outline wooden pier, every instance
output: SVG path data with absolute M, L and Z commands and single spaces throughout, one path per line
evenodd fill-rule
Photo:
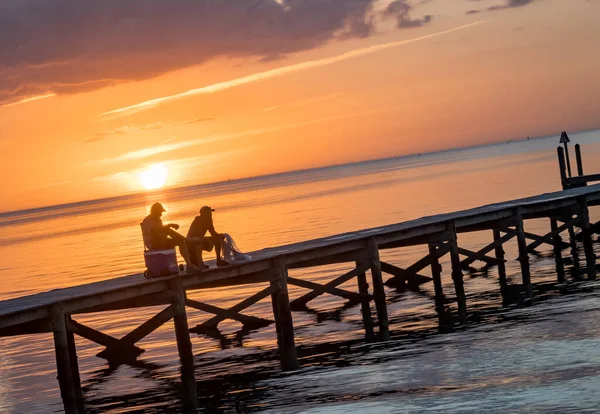
M 596 258 L 593 250 L 592 235 L 600 226 L 590 221 L 589 207 L 600 205 L 600 185 L 577 188 L 394 224 L 250 253 L 254 260 L 245 264 L 158 279 L 147 280 L 140 274 L 28 296 L 0 302 L 0 337 L 53 332 L 58 379 L 66 413 L 79 413 L 84 411 L 74 334 L 106 347 L 98 356 L 115 361 L 133 360 L 144 351 L 135 344 L 172 318 L 181 362 L 182 404 L 184 412 L 195 412 L 199 406 L 194 371 L 194 357 L 189 331 L 211 332 L 225 319 L 235 319 L 249 329 L 258 329 L 273 321 L 243 314 L 244 310 L 263 299 L 271 297 L 280 360 L 283 371 L 299 369 L 295 343 L 292 311 L 302 311 L 311 300 L 325 293 L 339 296 L 360 307 L 367 340 L 387 340 L 390 336 L 384 285 L 409 288 L 432 282 L 435 292 L 434 302 L 441 322 L 447 315 L 447 299 L 442 288 L 443 273 L 438 259 L 449 254 L 452 264 L 450 273 L 455 289 L 458 324 L 468 324 L 469 312 L 463 281 L 463 270 L 476 261 L 498 267 L 499 287 L 503 293 L 508 290 L 503 246 L 514 238 L 517 242 L 522 279 L 517 288 L 527 304 L 534 302 L 529 254 L 544 243 L 553 247 L 558 283 L 565 281 L 564 249 L 573 257 L 573 265 L 590 279 L 596 278 Z M 87 313 L 129 309 L 161 305 L 165 308 L 122 338 L 116 338 L 77 322 L 76 316 Z M 242 284 L 256 285 L 257 292 L 228 310 L 186 297 L 192 291 Z M 288 270 L 328 265 L 338 263 L 353 263 L 354 269 L 324 284 L 288 276 Z M 429 253 L 410 266 L 380 260 L 380 251 L 426 244 Z M 476 252 L 459 244 L 460 233 L 489 231 L 490 243 Z M 186 310 L 189 306 L 216 315 L 194 328 L 189 328 Z M 527 232 L 525 224 L 528 220 L 548 218 L 548 234 L 540 235 Z M 307 293 L 290 301 L 288 285 L 306 288 Z M 583 242 L 584 266 L 579 267 L 577 239 Z M 356 279 L 356 291 L 339 288 L 342 284 Z M 418 274 L 427 267 L 431 268 L 432 277 Z M 562 239 L 566 232 L 568 242 Z

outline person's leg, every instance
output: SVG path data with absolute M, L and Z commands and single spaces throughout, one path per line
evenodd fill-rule
M 222 259 L 221 256 L 223 238 L 222 234 L 218 236 L 211 236 L 211 239 L 214 245 L 217 263 L 218 267 L 219 265 L 221 266 L 229 264 L 227 261 Z
M 185 238 L 178 233 L 174 231 L 169 231 L 169 235 L 171 236 L 171 239 L 176 246 L 178 246 L 180 254 L 186 263 L 188 271 L 196 271 L 197 269 L 193 262 L 190 261 L 190 256 L 188 251 L 187 244 Z

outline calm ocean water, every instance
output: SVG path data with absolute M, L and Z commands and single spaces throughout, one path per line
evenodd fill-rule
M 344 301 L 325 295 L 310 303 L 311 312 L 293 312 L 302 370 L 291 374 L 279 373 L 274 326 L 243 333 L 238 322 L 226 321 L 221 324 L 222 337 L 192 336 L 203 411 L 335 412 L 538 412 L 597 412 L 600 402 L 600 290 L 596 282 L 570 283 L 560 290 L 553 285 L 555 276 L 549 247 L 532 256 L 533 279 L 538 300 L 533 307 L 502 306 L 495 269 L 469 271 L 464 279 L 472 322 L 464 330 L 438 334 L 432 287 L 424 284 L 420 292 L 387 291 L 393 341 L 383 344 L 364 343 L 359 307 L 343 308 Z M 169 210 L 163 220 L 181 224 L 184 234 L 202 204 L 214 207 L 216 230 L 232 234 L 243 251 L 249 251 L 542 193 L 561 189 L 556 159 L 557 137 L 534 140 L 318 169 L 239 181 L 0 214 L 0 300 L 141 272 L 144 268 L 139 224 L 151 204 L 160 200 Z M 94 355 L 103 348 L 77 337 L 78 354 L 86 404 L 89 412 L 165 412 L 178 410 L 179 365 L 171 322 L 139 343 L 146 351 L 137 364 L 111 367 Z M 0 338 L 0 412 L 27 413 L 62 412 L 56 377 L 52 335 Z M 74 318 L 115 337 L 121 337 L 160 310 L 153 308 L 87 315 Z M 247 286 L 192 293 L 191 297 L 222 306 L 233 305 L 260 287 Z M 600 131 L 572 134 L 572 141 L 582 143 L 586 172 L 600 172 Z M 383 258 L 401 266 L 409 265 L 426 253 L 423 246 L 383 252 Z M 342 265 L 291 272 L 314 281 L 327 281 L 349 269 Z M 459 244 L 474 249 L 490 242 L 491 233 L 460 234 Z M 506 246 L 509 276 L 520 281 L 516 244 Z M 270 317 L 270 301 L 261 301 L 247 312 L 257 316 Z M 545 220 L 526 222 L 527 231 L 545 233 L 550 225 Z M 444 291 L 453 294 L 448 262 L 444 262 Z M 207 319 L 209 315 L 189 310 L 190 327 Z M 300 288 L 290 290 L 291 298 L 301 295 Z M 600 220 L 600 211 L 592 210 L 592 219 Z

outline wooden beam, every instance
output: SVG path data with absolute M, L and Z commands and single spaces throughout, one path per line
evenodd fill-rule
M 466 297 L 464 289 L 464 284 L 463 280 L 462 267 L 458 250 L 458 244 L 456 232 L 454 230 L 454 239 L 449 242 L 452 271 L 452 276 L 454 284 L 459 314 L 459 320 L 462 325 L 467 324 L 467 314 Z
M 319 284 L 314 282 L 309 281 L 291 277 L 288 277 L 288 284 L 305 288 L 313 290 L 323 290 L 323 293 L 327 293 L 347 299 L 359 302 L 363 298 L 361 294 L 342 289 Z
M 434 244 L 429 244 L 428 248 L 431 256 L 433 259 L 431 266 L 432 277 L 434 286 L 436 310 L 441 324 L 443 323 L 442 318 L 443 313 L 444 315 L 445 303 L 445 297 L 443 292 L 442 281 L 441 276 L 442 268 L 437 257 L 436 249 L 439 248 Z
M 365 336 L 367 341 L 372 341 L 374 338 L 374 333 L 372 315 L 370 305 L 370 300 L 364 299 L 361 302 L 361 310 L 363 325 L 365 329 Z M 365 297 L 369 296 L 369 286 L 366 277 L 366 271 L 365 267 L 368 268 L 368 263 L 358 262 L 358 260 L 355 264 L 357 269 L 365 269 L 357 275 L 357 281 L 358 289 L 359 293 Z
M 72 319 L 69 322 L 69 329 L 74 333 L 84 338 L 101 345 L 114 352 L 108 352 L 104 350 L 97 354 L 98 357 L 107 358 L 117 360 L 123 359 L 124 360 L 134 359 L 139 355 L 145 351 L 138 347 L 128 343 L 122 342 L 118 339 L 82 324 Z
M 204 322 L 196 326 L 195 330 L 201 331 L 209 329 L 213 329 L 222 321 L 229 318 L 245 323 L 238 318 L 244 319 L 251 324 L 255 322 L 261 326 L 267 326 L 262 322 L 267 322 L 258 318 L 242 315 L 239 312 L 253 305 L 259 301 L 267 297 L 273 293 L 275 288 L 271 286 L 265 288 L 237 304 L 226 310 L 214 307 L 213 310 L 218 310 L 219 313 L 215 316 Z M 198 309 L 200 310 L 209 309 L 210 305 L 199 302 L 187 300 L 191 307 L 201 306 L 205 309 Z M 206 310 L 211 313 L 215 313 L 214 312 Z
M 530 301 L 533 297 L 533 293 L 531 281 L 530 266 L 529 258 L 527 248 L 527 244 L 524 229 L 523 219 L 519 219 L 516 225 L 516 229 L 519 253 L 519 261 L 521 266 L 522 278 L 522 283 L 526 293 L 526 296 Z M 520 212 L 516 215 L 520 217 Z
M 199 325 L 192 329 L 193 332 L 200 332 L 213 331 L 221 321 L 229 318 L 230 319 L 238 321 L 246 326 L 256 328 L 266 326 L 274 322 L 273 321 L 253 316 L 242 314 L 231 309 L 226 309 L 190 299 L 188 298 L 186 301 L 187 306 L 199 310 L 217 315 L 220 318 L 212 318 Z M 263 298 L 270 295 L 272 289 L 266 289 L 260 292 L 266 292 L 266 294 Z
M 49 319 L 44 319 L 40 320 L 37 320 L 18 325 L 0 329 L 0 337 L 5 337 L 25 335 L 45 333 L 53 332 L 52 327 L 52 321 Z
M 177 346 L 181 364 L 181 376 L 183 404 L 183 413 L 194 413 L 198 412 L 199 408 L 194 366 L 194 360 L 192 347 L 188 325 L 186 310 L 186 294 L 181 279 L 177 276 L 170 283 L 173 294 L 174 325 L 177 343 Z
M 582 197 L 580 200 L 580 209 L 581 226 L 583 237 L 584 250 L 586 259 L 586 272 L 589 280 L 596 280 L 596 256 L 594 252 L 591 236 L 590 222 L 589 217 L 589 211 L 586 198 Z
M 277 339 L 281 365 L 284 371 L 298 370 L 299 366 L 295 342 L 293 321 L 287 286 L 288 284 L 288 272 L 285 263 L 281 260 L 273 260 L 272 267 L 278 279 L 271 282 L 272 291 L 271 295 L 273 312 L 276 324 Z
M 494 243 L 492 243 L 494 246 L 494 252 L 497 259 L 501 260 L 498 266 L 498 270 L 499 282 L 501 290 L 501 293 L 504 297 L 507 287 L 506 269 L 505 262 L 505 253 L 503 245 L 506 240 L 502 239 L 510 234 L 511 238 L 517 234 L 514 232 L 508 233 L 503 236 L 500 235 L 500 231 L 494 228 L 493 233 Z
M 568 230 L 571 249 L 573 271 L 575 278 L 580 279 L 580 267 L 578 249 L 576 237 L 575 232 L 574 225 L 569 225 Z
M 462 255 L 467 257 L 472 263 L 477 260 L 484 262 L 489 266 L 492 265 L 497 265 L 501 262 L 497 258 L 485 255 L 481 251 L 475 252 L 464 248 L 458 247 L 458 252 Z M 468 268 L 468 265 L 466 265 L 461 262 L 462 268 Z
M 368 264 L 363 264 L 361 268 L 357 268 L 353 269 L 346 273 L 322 285 L 318 284 L 319 288 L 316 288 L 310 292 L 303 295 L 298 298 L 293 300 L 290 305 L 293 310 L 300 309 L 304 308 L 308 302 L 327 292 L 327 288 L 334 288 L 356 277 L 360 274 L 364 272 L 369 269 L 370 265 Z
M 378 246 L 376 241 L 374 238 L 369 240 L 368 245 L 371 252 L 371 273 L 373 285 L 373 296 L 375 303 L 377 312 L 379 331 L 379 339 L 386 342 L 390 338 L 388 317 L 385 292 L 381 270 L 381 265 Z
M 475 260 L 481 260 L 481 258 L 488 258 L 487 254 L 495 250 L 499 246 L 501 246 L 505 243 L 511 239 L 516 236 L 516 232 L 512 229 L 504 228 L 505 235 L 500 236 L 491 243 L 473 254 L 467 255 L 468 257 L 461 261 L 461 266 L 465 268 L 472 264 Z M 506 261 L 500 262 L 496 259 L 497 264 L 503 263 Z M 465 249 L 459 249 L 459 253 Z M 501 230 L 493 230 L 498 231 L 498 235 Z
M 562 255 L 562 249 L 561 247 L 562 243 L 562 239 L 560 235 L 559 227 L 556 219 L 551 219 L 551 232 L 553 236 L 554 249 L 553 250 L 557 275 L 557 283 L 565 283 L 565 276 L 564 265 Z
M 412 288 L 416 288 L 420 285 L 432 281 L 431 277 L 426 276 L 416 273 L 410 273 L 408 270 L 398 267 L 386 262 L 381 262 L 381 271 L 394 276 L 395 277 L 385 282 L 386 285 L 391 286 L 402 286 L 406 285 Z
M 142 307 L 147 307 L 165 305 L 169 305 L 171 302 L 170 292 L 160 292 L 135 298 L 109 303 L 82 309 L 73 314 L 81 314 L 130 309 Z
M 80 388 L 76 382 L 76 378 L 73 374 L 74 369 L 78 369 L 72 365 L 76 360 L 76 356 L 72 356 L 73 349 L 69 345 L 69 331 L 67 325 L 66 315 L 60 305 L 54 305 L 51 310 L 54 338 L 57 369 L 57 378 L 59 382 L 60 391 L 65 411 L 68 414 L 84 413 L 79 404 L 81 400 L 77 393 Z

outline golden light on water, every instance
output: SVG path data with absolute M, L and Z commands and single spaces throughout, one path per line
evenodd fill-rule
M 151 190 L 161 188 L 164 186 L 168 176 L 168 170 L 164 164 L 153 164 L 139 174 L 139 181 L 142 186 L 147 190 Z

